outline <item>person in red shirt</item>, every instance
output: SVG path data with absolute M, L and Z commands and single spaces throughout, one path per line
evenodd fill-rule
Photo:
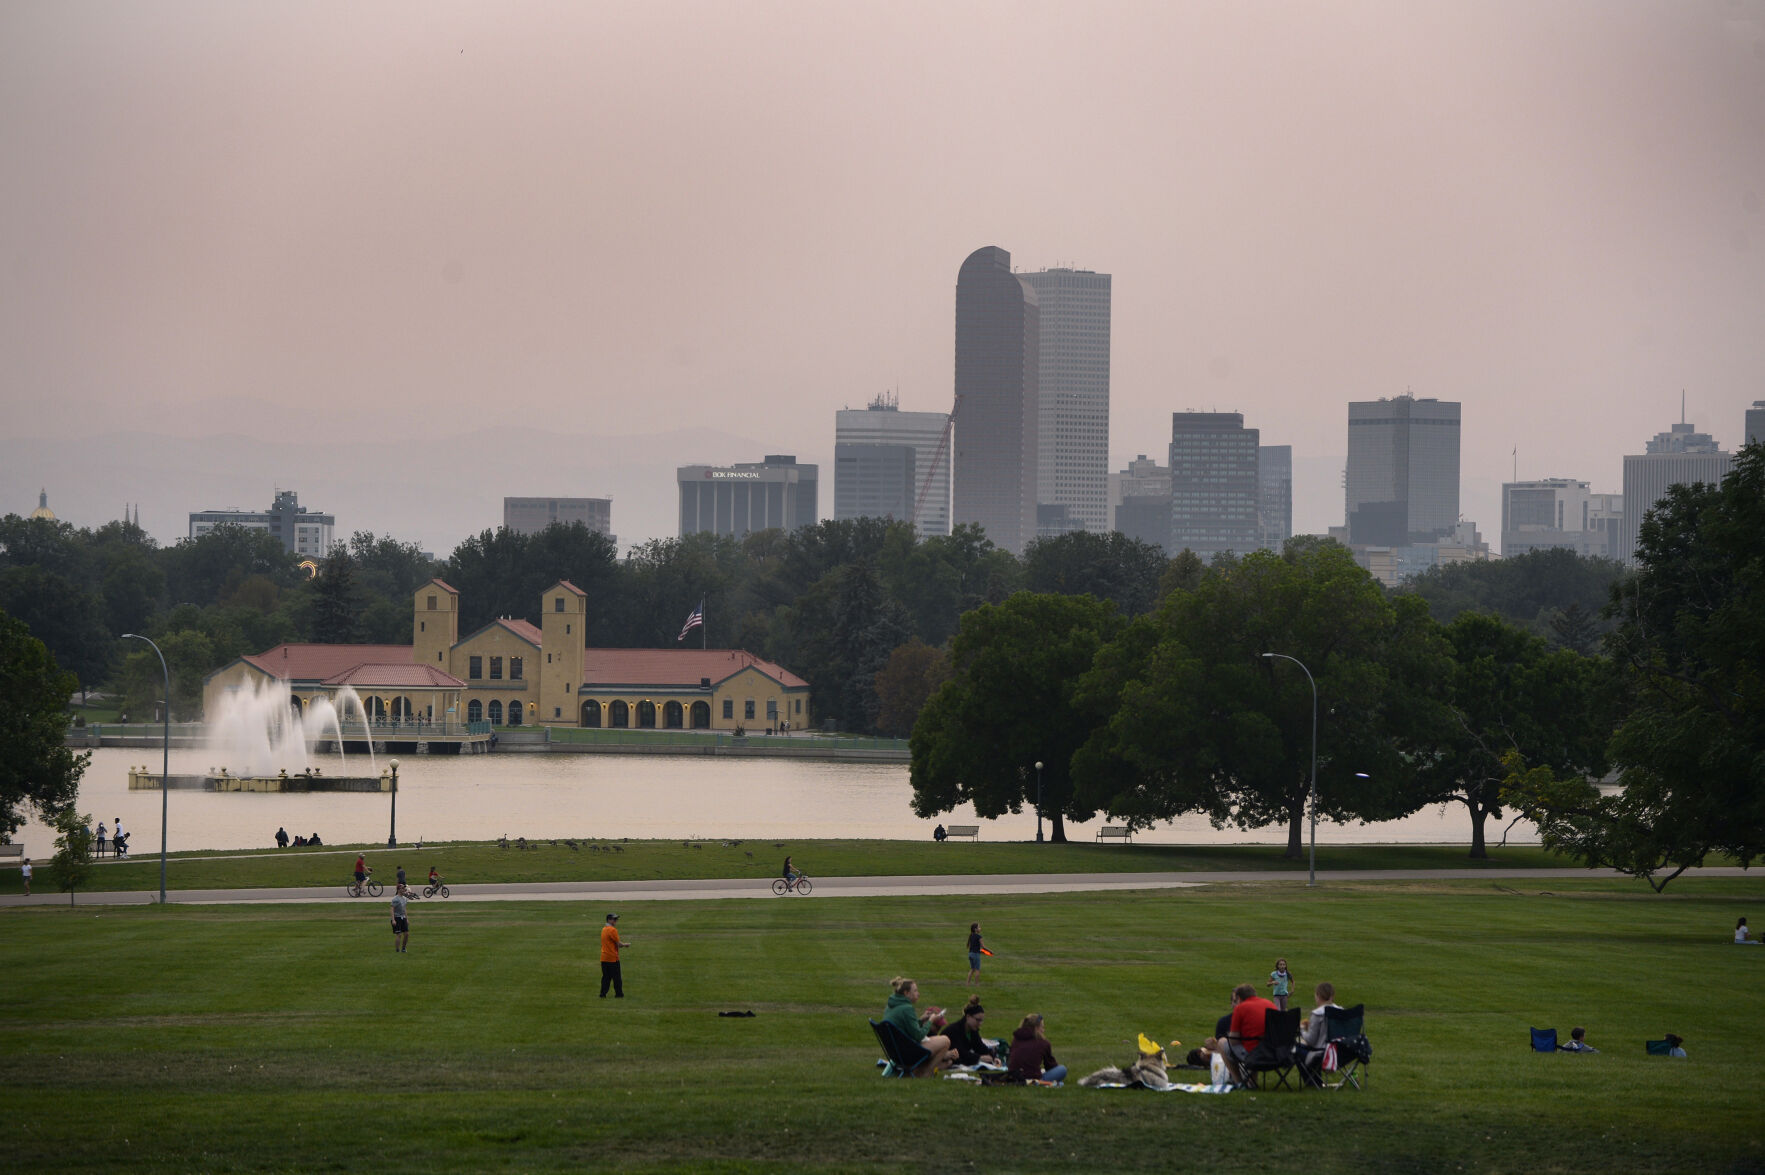
M 1244 1080 L 1244 1062 L 1263 1038 L 1266 1014 L 1276 1009 L 1274 1003 L 1258 995 L 1252 984 L 1241 984 L 1232 991 L 1233 1006 L 1227 1038 L 1223 1043 L 1223 1054 L 1234 1082 L 1242 1084 Z
M 619 959 L 620 948 L 628 947 L 629 943 L 620 937 L 617 927 L 618 915 L 610 912 L 606 917 L 606 923 L 600 933 L 600 957 L 602 972 L 600 997 L 605 998 L 610 987 L 614 990 L 615 998 L 623 998 L 621 966 Z

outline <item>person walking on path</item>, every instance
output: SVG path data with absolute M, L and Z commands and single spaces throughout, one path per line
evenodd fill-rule
M 115 819 L 112 834 L 113 853 L 120 857 L 124 851 L 125 834 L 122 821 L 119 817 Z
M 981 972 L 981 959 L 984 948 L 978 922 L 971 924 L 966 946 L 970 970 L 964 987 L 978 986 Z
M 1277 958 L 1275 966 L 1275 970 L 1271 972 L 1267 985 L 1272 988 L 1271 997 L 1278 1010 L 1286 1011 L 1292 987 L 1292 978 L 1285 958 Z
M 21 868 L 23 883 L 24 896 L 30 896 L 31 890 L 31 884 L 33 873 L 33 868 L 31 860 L 27 858 L 23 862 Z
M 606 998 L 609 988 L 613 989 L 616 998 L 623 998 L 621 965 L 619 951 L 630 944 L 621 938 L 617 928 L 618 914 L 610 913 L 606 915 L 606 923 L 600 933 L 600 957 L 602 973 L 599 998 Z
M 410 929 L 409 925 L 407 899 L 403 893 L 396 893 L 391 901 L 391 923 L 394 940 L 394 951 L 402 954 L 407 950 Z

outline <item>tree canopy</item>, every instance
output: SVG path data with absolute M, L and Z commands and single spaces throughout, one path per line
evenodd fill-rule
M 63 745 L 68 727 L 67 704 L 75 687 L 75 676 L 60 669 L 43 643 L 32 636 L 23 622 L 0 610 L 0 832 L 9 837 L 26 819 L 26 806 L 33 807 L 47 819 L 72 802 L 90 754 L 77 755 Z

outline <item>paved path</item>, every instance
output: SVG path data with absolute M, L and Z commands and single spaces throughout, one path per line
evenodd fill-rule
M 1184 872 L 815 877 L 812 900 L 817 898 L 1121 891 L 1191 888 L 1219 883 L 1271 883 L 1303 887 L 1307 875 L 1298 871 L 1192 871 Z M 654 901 L 754 899 L 781 900 L 770 891 L 771 878 L 519 883 L 474 885 L 449 883 L 451 902 L 520 901 L 595 901 L 608 904 Z M 1621 875 L 1576 868 L 1498 870 L 1469 868 L 1436 870 L 1359 870 L 1319 871 L 1318 884 L 1353 881 L 1503 880 L 1531 883 Z M 341 885 L 303 888 L 211 889 L 173 889 L 169 896 L 172 904 L 263 904 L 383 902 L 389 899 L 357 899 L 346 896 Z M 81 905 L 145 905 L 158 900 L 156 891 L 82 891 L 77 898 Z M 0 907 L 67 903 L 66 894 L 40 891 L 31 897 L 0 897 Z M 1759 872 L 1723 867 L 1688 870 L 1686 876 L 1760 876 Z M 432 906 L 445 901 L 438 898 L 418 903 Z

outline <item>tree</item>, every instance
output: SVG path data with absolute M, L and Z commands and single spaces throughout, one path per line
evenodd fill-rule
M 1146 821 L 1195 810 L 1246 829 L 1286 822 L 1288 857 L 1298 858 L 1311 782 L 1313 721 L 1317 714 L 1317 795 L 1320 814 L 1335 819 L 1383 820 L 1414 809 L 1413 772 L 1405 741 L 1421 719 L 1416 685 L 1437 671 L 1442 655 L 1419 600 L 1391 601 L 1339 544 L 1320 544 L 1214 562 L 1194 591 L 1173 591 L 1151 622 L 1131 627 L 1102 654 L 1077 694 L 1084 708 L 1107 717 L 1079 760 L 1081 794 L 1115 814 Z M 1316 682 L 1316 695 L 1300 667 L 1264 653 L 1283 654 L 1301 661 Z
M 67 705 L 76 684 L 73 675 L 60 670 L 42 642 L 33 637 L 22 622 L 0 610 L 0 831 L 9 837 L 24 821 L 26 804 L 46 815 L 72 802 L 90 754 L 76 755 L 63 745 L 67 727 Z
M 355 583 L 353 560 L 346 546 L 339 544 L 333 548 L 320 565 L 314 582 L 315 596 L 312 639 L 320 644 L 352 644 L 358 639 L 362 599 Z
M 1658 890 L 1712 854 L 1727 854 L 1746 866 L 1765 852 L 1765 444 L 1745 447 L 1720 485 L 1677 485 L 1646 515 L 1639 529 L 1636 573 L 1615 586 L 1607 616 L 1617 624 L 1606 644 L 1628 709 L 1610 743 L 1610 758 L 1619 771 L 1620 791 L 1602 795 L 1577 779 L 1560 780 L 1548 768 L 1517 762 L 1510 778 L 1515 798 L 1538 821 L 1545 838 L 1591 865 L 1606 865 L 1646 879 Z
M 1039 782 L 1034 764 L 1041 760 L 1041 810 L 1052 820 L 1051 840 L 1065 842 L 1064 819 L 1087 820 L 1097 812 L 1073 788 L 1072 759 L 1099 719 L 1074 706 L 1074 686 L 1100 649 L 1122 625 L 1112 605 L 1089 596 L 1060 596 L 1019 592 L 998 605 L 985 605 L 964 615 L 951 651 L 952 676 L 924 706 L 910 740 L 913 808 L 925 818 L 969 801 L 980 816 L 991 819 L 1036 803 Z
M 874 687 L 879 707 L 876 726 L 882 733 L 902 737 L 910 734 L 921 711 L 932 693 L 948 679 L 950 671 L 948 659 L 943 652 L 914 638 L 892 651 L 884 668 L 875 677 Z
M 61 891 L 69 894 L 70 905 L 74 905 L 74 890 L 89 877 L 91 865 L 91 817 L 81 813 L 70 803 L 55 811 L 50 822 L 56 831 L 55 841 L 56 851 L 50 863 Z
M 1569 549 L 1536 549 L 1510 558 L 1433 567 L 1409 580 L 1403 590 L 1424 597 L 1435 620 L 1444 625 L 1466 610 L 1491 612 L 1543 638 L 1553 639 L 1555 619 L 1578 609 L 1574 623 L 1591 622 L 1604 606 L 1614 583 L 1625 573 L 1622 565 L 1612 560 L 1581 556 Z M 1595 624 L 1592 636 L 1602 635 L 1610 625 Z M 1582 636 L 1572 628 L 1567 635 L 1571 640 Z M 1591 643 L 1575 651 L 1592 652 Z
M 1488 613 L 1463 612 L 1444 630 L 1452 659 L 1432 733 L 1418 752 L 1420 782 L 1430 802 L 1456 802 L 1465 805 L 1472 822 L 1471 858 L 1486 859 L 1485 822 L 1502 816 L 1502 788 L 1510 772 L 1504 761 L 1511 752 L 1560 772 L 1602 772 L 1610 725 L 1602 719 L 1599 663 L 1567 649 L 1551 650 L 1542 640 Z
M 1024 556 L 1024 585 L 1029 591 L 1069 594 L 1088 594 L 1114 602 L 1124 616 L 1129 618 L 1149 612 L 1159 600 L 1161 580 L 1169 563 L 1160 548 L 1113 531 L 1103 535 L 1080 531 L 1031 541 Z

